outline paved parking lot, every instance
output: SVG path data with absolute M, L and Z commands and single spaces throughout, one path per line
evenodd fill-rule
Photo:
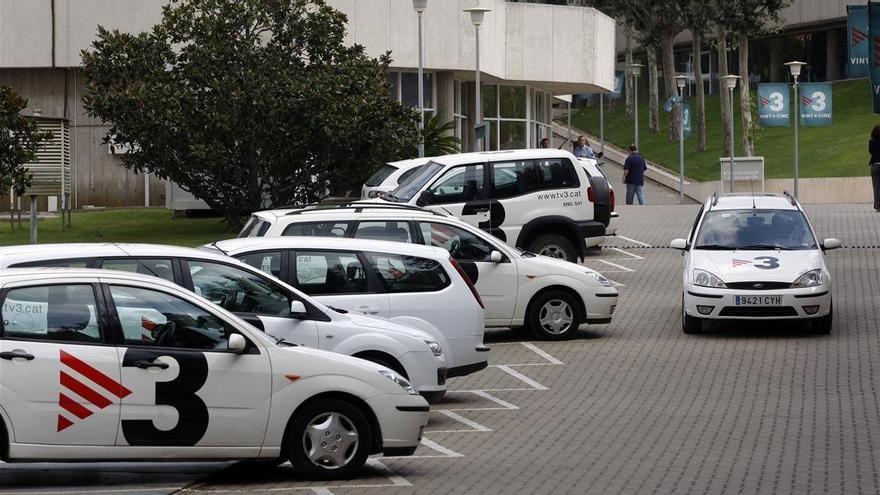
M 819 237 L 839 237 L 847 247 L 827 254 L 835 283 L 835 324 L 831 336 L 814 336 L 798 325 L 726 325 L 708 334 L 687 336 L 680 329 L 681 253 L 659 247 L 686 233 L 699 206 L 670 206 L 620 207 L 619 237 L 610 239 L 608 245 L 584 261 L 619 284 L 621 298 L 613 324 L 582 329 L 576 340 L 556 343 L 526 341 L 527 336 L 506 330 L 487 332 L 492 367 L 473 376 L 452 380 L 447 400 L 433 408 L 423 444 L 414 457 L 373 459 L 362 477 L 344 482 L 319 483 L 297 480 L 286 466 L 261 472 L 224 464 L 125 465 L 115 475 L 91 467 L 36 465 L 2 466 L 0 491 L 50 493 L 56 491 L 219 493 L 243 492 L 341 494 L 442 493 L 880 493 L 880 349 L 878 295 L 880 291 L 880 217 L 866 205 L 807 206 Z

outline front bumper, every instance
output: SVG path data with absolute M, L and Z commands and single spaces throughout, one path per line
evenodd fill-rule
M 586 311 L 583 323 L 598 324 L 610 323 L 612 317 L 617 305 L 619 295 L 616 289 L 610 287 L 601 289 L 601 290 L 591 287 L 589 292 L 584 299 Z
M 382 437 L 381 451 L 386 455 L 411 455 L 419 444 L 424 427 L 428 424 L 429 408 L 427 402 L 419 395 L 379 395 L 367 401 L 369 405 L 375 413 L 380 425 Z
M 831 290 L 828 285 L 801 289 L 757 290 L 718 289 L 709 288 L 687 284 L 684 295 L 684 310 L 688 315 L 700 318 L 742 320 L 773 320 L 815 318 L 827 316 L 831 310 L 832 299 Z M 781 302 L 760 306 L 736 305 L 737 296 L 779 297 Z M 702 313 L 697 306 L 702 306 Z

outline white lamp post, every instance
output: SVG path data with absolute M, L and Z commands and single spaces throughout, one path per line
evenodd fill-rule
M 492 10 L 488 8 L 474 7 L 463 10 L 471 15 L 471 21 L 475 28 L 475 117 L 474 121 L 475 129 L 480 127 L 482 123 L 482 118 L 481 114 L 482 104 L 481 98 L 480 67 L 479 30 L 480 26 L 483 22 L 485 13 Z M 474 138 L 474 151 L 479 151 L 478 139 Z M 488 132 L 484 139 L 489 139 Z
M 422 15 L 427 6 L 427 0 L 413 0 L 413 8 L 417 14 L 418 24 L 418 96 L 419 102 L 418 106 L 419 112 L 419 125 L 420 135 L 424 128 L 424 92 L 423 69 L 423 52 L 422 19 Z M 424 157 L 424 145 L 423 136 L 419 136 L 418 157 Z
M 734 155 L 735 151 L 734 128 L 733 93 L 740 76 L 732 75 L 728 75 L 721 78 L 728 91 L 728 107 L 729 109 L 728 122 L 730 134 L 730 146 L 728 151 L 730 161 L 729 174 L 729 192 L 734 192 Z
M 638 79 L 641 74 L 641 69 L 645 66 L 641 64 L 635 63 L 628 66 L 633 77 L 634 105 L 634 143 L 637 149 L 640 149 L 639 144 L 639 129 L 638 114 L 639 116 L 638 107 Z
M 679 103 L 678 101 L 679 117 L 679 129 L 680 181 L 679 188 L 680 204 L 684 204 L 684 196 L 683 192 L 685 167 L 684 162 L 684 111 L 683 90 L 688 80 L 687 76 L 679 75 L 674 78 L 678 89 Z
M 799 130 L 800 110 L 799 87 L 799 76 L 803 67 L 806 63 L 798 61 L 794 61 L 784 64 L 789 67 L 791 75 L 793 79 L 794 93 L 794 102 L 790 114 L 793 115 L 794 123 L 794 153 L 793 157 L 794 177 L 794 197 L 798 198 L 799 166 L 799 139 L 798 134 Z

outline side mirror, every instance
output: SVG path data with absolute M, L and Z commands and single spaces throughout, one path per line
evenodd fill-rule
M 598 152 L 600 153 L 596 153 L 595 155 L 597 159 L 601 158 L 605 155 L 604 154 L 603 152 Z
M 670 242 L 670 247 L 674 249 L 681 250 L 686 250 L 688 246 L 687 245 L 687 240 L 682 238 L 677 238 L 679 239 L 675 239 Z
M 434 194 L 429 191 L 422 191 L 419 196 L 417 203 L 418 206 L 422 206 L 432 204 L 434 201 Z
M 240 334 L 236 333 L 232 333 L 229 337 L 228 344 L 228 349 L 231 353 L 240 354 L 244 352 L 246 348 L 247 342 L 244 336 Z
M 306 307 L 302 301 L 298 300 L 292 300 L 290 307 L 290 317 L 302 319 L 306 317 L 307 313 Z
M 835 238 L 827 238 L 822 241 L 821 245 L 823 250 L 830 250 L 837 249 L 841 247 L 841 241 Z
M 502 253 L 496 250 L 492 250 L 490 254 L 489 258 L 491 262 L 495 263 L 499 263 L 503 261 L 503 257 Z

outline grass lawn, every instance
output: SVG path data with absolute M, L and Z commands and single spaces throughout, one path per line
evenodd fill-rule
M 230 232 L 223 218 L 174 218 L 172 212 L 164 209 L 140 209 L 79 210 L 72 213 L 72 228 L 62 230 L 60 217 L 38 220 L 37 239 L 39 243 L 100 242 L 132 242 L 168 244 L 193 247 L 221 239 L 235 237 L 236 232 Z M 0 246 L 20 244 L 27 244 L 29 240 L 29 217 L 22 216 L 22 229 L 11 230 L 8 213 L 1 213 L 0 218 Z
M 871 128 L 880 121 L 880 117 L 872 114 L 869 81 L 864 79 L 833 83 L 833 125 L 826 127 L 799 127 L 799 165 L 801 177 L 869 176 L 867 144 Z M 698 181 L 719 180 L 719 157 L 727 154 L 723 150 L 723 132 L 718 94 L 706 97 L 707 149 L 699 154 L 696 150 L 696 131 L 685 143 L 685 175 Z M 765 178 L 787 178 L 793 176 L 793 128 L 759 128 L 755 144 L 756 155 L 765 157 Z M 678 173 L 679 153 L 678 141 L 667 141 L 667 114 L 662 110 L 663 98 L 660 103 L 661 134 L 647 133 L 647 98 L 640 91 L 639 100 L 640 144 L 643 154 L 647 159 Z M 620 99 L 611 111 L 606 108 L 605 123 L 605 136 L 607 141 L 621 147 L 628 146 L 634 139 L 633 120 L 625 118 L 625 106 Z M 599 136 L 599 110 L 598 105 L 582 110 L 573 116 L 573 125 L 594 135 Z M 739 117 L 739 93 L 735 98 L 735 135 L 737 155 L 741 155 L 741 131 Z M 598 150 L 598 145 L 594 143 L 593 148 Z

